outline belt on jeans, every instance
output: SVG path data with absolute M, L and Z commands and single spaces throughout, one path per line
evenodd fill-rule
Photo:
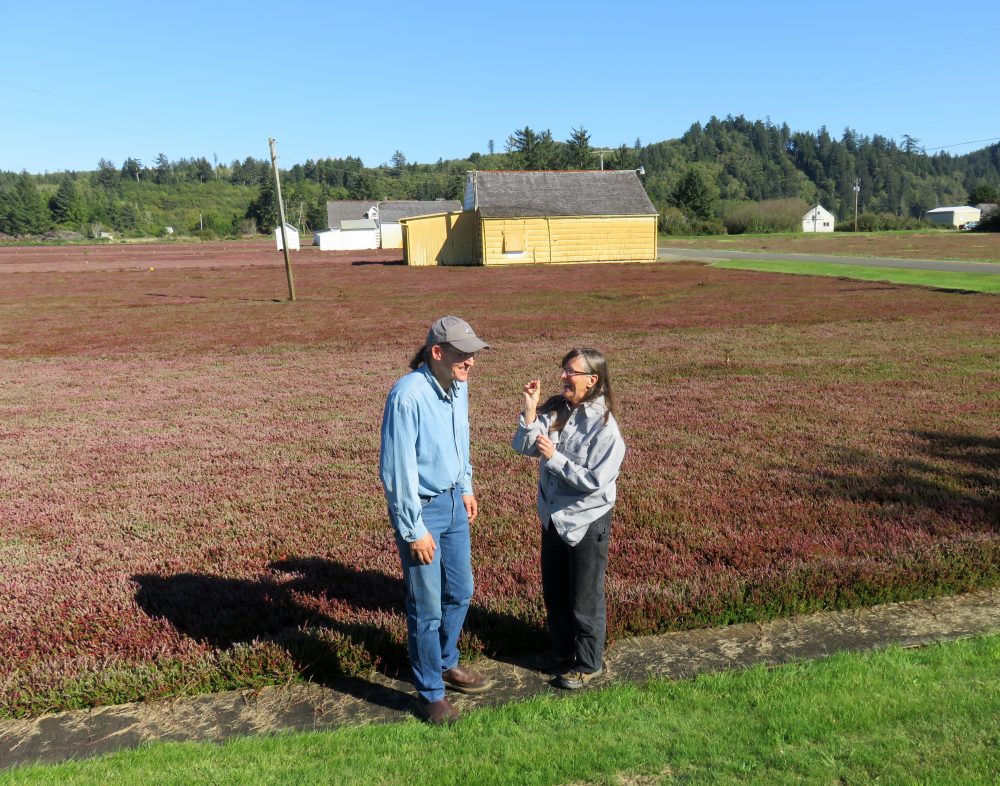
M 436 495 L 430 496 L 419 495 L 420 503 L 427 503 L 439 496 L 444 494 L 453 492 L 457 487 L 453 486 L 443 490 Z

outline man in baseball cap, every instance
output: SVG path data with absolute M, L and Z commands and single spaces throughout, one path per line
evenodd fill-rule
M 429 330 L 425 346 L 430 347 L 437 344 L 449 344 L 457 350 L 463 353 L 475 353 L 481 350 L 491 348 L 488 344 L 477 337 L 471 326 L 465 321 L 458 317 L 452 316 L 444 316 L 432 324 Z
M 468 378 L 479 351 L 489 347 L 462 318 L 447 315 L 432 323 L 425 342 L 410 362 L 411 371 L 396 382 L 386 401 L 381 432 L 380 471 L 404 575 L 409 653 L 414 682 L 425 718 L 433 724 L 448 724 L 458 719 L 458 712 L 445 696 L 445 687 L 474 695 L 491 689 L 492 681 L 470 668 L 460 666 L 457 644 L 473 592 L 469 527 L 479 513 L 473 490 L 469 445 Z

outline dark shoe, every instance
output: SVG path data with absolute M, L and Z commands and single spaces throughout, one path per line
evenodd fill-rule
M 604 668 L 599 668 L 593 672 L 569 671 L 558 677 L 553 682 L 554 686 L 570 690 L 576 690 L 584 688 L 592 681 L 604 672 Z
M 460 692 L 468 694 L 479 694 L 487 691 L 493 686 L 494 682 L 472 669 L 456 666 L 443 672 L 442 677 L 446 686 Z
M 550 650 L 534 657 L 529 660 L 530 668 L 551 674 L 563 674 L 571 669 L 575 661 L 575 656 L 562 657 Z
M 428 702 L 421 699 L 421 706 L 424 717 L 427 722 L 433 725 L 449 725 L 455 722 L 459 719 L 459 711 L 451 704 L 446 697 L 434 702 Z

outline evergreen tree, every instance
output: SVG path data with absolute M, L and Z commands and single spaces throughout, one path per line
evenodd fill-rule
M 526 125 L 523 129 L 518 129 L 508 137 L 506 145 L 507 151 L 513 154 L 521 169 L 536 169 L 536 150 L 538 143 L 538 134 Z
M 377 185 L 376 177 L 364 171 L 359 171 L 350 174 L 347 186 L 349 198 L 354 200 L 377 199 L 376 193 Z
M 717 196 L 717 191 L 698 167 L 690 167 L 678 181 L 671 194 L 671 202 L 690 218 L 706 219 L 711 216 Z
M 16 178 L 12 187 L 3 192 L 0 198 L 0 231 L 13 235 L 38 234 L 47 230 L 51 225 L 51 218 L 47 207 L 30 175 L 24 172 Z
M 61 183 L 50 201 L 49 206 L 52 216 L 56 223 L 69 225 L 80 228 L 87 219 L 87 205 L 75 182 L 66 177 Z
M 638 166 L 638 152 L 624 143 L 610 153 L 606 160 L 605 168 L 613 170 L 623 170 L 636 169 Z
M 407 164 L 407 160 L 405 156 L 398 148 L 394 153 L 391 159 L 391 166 L 400 174 Z
M 171 178 L 171 168 L 169 160 L 165 154 L 161 153 L 156 156 L 154 167 L 154 175 L 153 173 L 154 182 L 160 185 L 164 185 L 170 182 Z
M 590 145 L 590 135 L 582 124 L 579 129 L 573 128 L 570 137 L 565 143 L 565 157 L 564 162 L 567 168 L 583 170 L 592 168 L 592 149 Z
M 111 161 L 101 158 L 98 163 L 98 170 L 94 173 L 93 182 L 95 186 L 107 192 L 117 192 L 120 188 L 120 177 L 117 169 Z
M 133 179 L 138 183 L 140 180 L 140 174 L 142 170 L 142 165 L 140 160 L 131 157 L 126 159 L 121 170 L 121 177 L 129 180 Z
M 266 181 L 261 187 L 257 197 L 252 200 L 246 212 L 245 217 L 254 220 L 259 231 L 265 233 L 269 233 L 279 226 L 280 218 L 276 194 L 272 181 Z

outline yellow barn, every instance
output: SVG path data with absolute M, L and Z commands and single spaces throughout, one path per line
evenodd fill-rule
M 445 213 L 402 220 L 405 258 L 409 265 L 492 265 L 655 261 L 657 214 L 634 170 L 616 171 L 469 171 L 462 213 Z

